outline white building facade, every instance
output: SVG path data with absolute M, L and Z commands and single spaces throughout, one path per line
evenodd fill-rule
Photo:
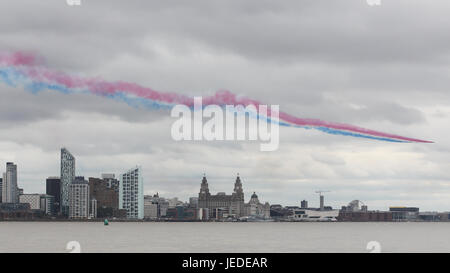
M 19 196 L 19 203 L 26 203 L 30 204 L 30 209 L 35 210 L 40 210 L 41 208 L 41 195 L 39 194 L 23 194 Z
M 93 218 L 91 219 L 97 218 L 97 200 L 93 198 L 94 199 L 90 200 L 90 213 L 89 218 Z
M 256 217 L 258 218 L 269 219 L 270 217 L 270 205 L 267 201 L 265 204 L 260 203 L 258 197 L 255 192 L 254 192 L 250 199 L 249 203 L 245 204 L 246 216 Z
M 292 211 L 292 215 L 289 216 L 289 219 L 293 221 L 319 222 L 333 222 L 337 221 L 337 218 L 339 214 L 339 210 L 323 210 L 323 211 L 319 209 L 293 209 Z
M 127 212 L 127 218 L 132 219 L 144 219 L 144 204 L 143 181 L 141 167 L 136 167 L 123 174 L 120 175 L 119 198 L 119 209 L 125 209 Z
M 12 162 L 8 162 L 6 165 L 6 171 L 3 175 L 2 186 L 2 203 L 18 203 L 19 201 L 17 182 L 17 165 L 13 164 Z
M 85 219 L 89 217 L 89 201 L 90 203 L 89 194 L 89 184 L 84 179 L 76 180 L 71 184 L 69 186 L 69 218 L 74 219 Z
M 146 200 L 144 200 L 144 218 L 149 219 L 157 219 L 158 217 L 158 204 L 155 204 Z

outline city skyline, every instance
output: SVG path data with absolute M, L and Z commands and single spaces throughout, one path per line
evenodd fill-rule
M 75 77 L 102 79 L 109 83 L 130 82 L 165 93 L 174 93 L 183 96 L 213 96 L 222 90 L 280 107 L 280 111 L 302 118 L 316 118 L 334 123 L 346 123 L 375 130 L 435 142 L 431 144 L 413 143 L 392 143 L 325 134 L 317 131 L 280 128 L 278 150 L 268 153 L 260 152 L 260 142 L 174 141 L 171 136 L 171 126 L 174 120 L 165 109 L 151 111 L 128 104 L 122 100 L 107 98 L 86 92 L 67 94 L 26 84 L 14 86 L 4 81 L 0 82 L 0 171 L 4 172 L 4 163 L 12 161 L 19 166 L 19 186 L 27 192 L 44 192 L 46 177 L 59 175 L 59 148 L 66 146 L 77 158 L 77 175 L 99 177 L 102 172 L 121 174 L 129 166 L 142 165 L 146 194 L 160 193 L 167 196 L 173 193 L 186 201 L 197 190 L 199 178 L 205 171 L 217 191 L 231 192 L 227 183 L 239 172 L 245 179 L 245 195 L 250 196 L 254 190 L 269 203 L 297 204 L 305 198 L 313 206 L 320 205 L 315 190 L 330 190 L 325 201 L 335 208 L 356 199 L 364 201 L 370 208 L 384 210 L 389 206 L 417 206 L 424 210 L 450 210 L 450 127 L 450 101 L 446 61 L 449 54 L 447 13 L 450 3 L 427 3 L 423 1 L 389 1 L 377 7 L 367 5 L 366 1 L 287 1 L 275 5 L 269 1 L 201 1 L 197 3 L 168 3 L 164 2 L 128 3 L 121 1 L 87 2 L 76 8 L 61 1 L 42 3 L 19 0 L 0 3 L 0 25 L 5 26 L 0 37 L 0 53 L 23 52 L 38 56 L 43 68 Z M 39 11 L 39 16 L 29 16 L 29 10 Z M 8 72 L 10 67 L 1 66 L 2 71 Z
M 106 181 L 112 178 L 116 175 L 120 178 L 131 173 L 139 173 L 139 179 L 141 180 L 138 185 L 140 187 L 138 196 L 152 196 L 156 193 L 168 198 L 176 198 L 185 203 L 190 202 L 190 199 L 197 196 L 195 192 L 189 193 L 186 195 L 177 195 L 173 192 L 167 192 L 159 190 L 153 191 L 145 189 L 144 180 L 142 177 L 142 167 L 136 164 L 136 167 L 121 172 L 105 171 L 101 171 L 97 174 L 92 176 L 88 175 L 86 177 L 82 172 L 78 172 L 73 168 L 74 174 L 73 181 L 69 186 L 78 179 L 83 179 L 89 177 L 89 180 L 94 179 L 100 179 Z M 305 196 L 315 196 L 310 199 L 300 197 L 298 201 L 294 203 L 278 202 L 268 202 L 272 205 L 293 206 L 304 207 L 304 202 L 306 202 L 306 207 L 319 209 L 323 210 L 324 202 L 326 206 L 331 207 L 335 210 L 347 205 L 354 201 L 360 201 L 357 197 L 347 202 L 345 201 L 333 200 L 331 197 L 324 200 L 325 196 L 323 193 L 326 192 L 328 197 L 333 196 L 330 190 L 314 190 L 314 194 L 305 194 Z M 13 162 L 7 162 L 7 166 L 14 166 L 15 173 L 17 181 L 16 185 L 17 189 L 22 191 L 22 193 L 30 195 L 37 194 L 45 195 L 44 193 L 49 190 L 47 184 L 52 180 L 60 178 L 62 176 L 56 176 L 48 175 L 43 184 L 46 190 L 38 192 L 30 191 L 21 186 L 18 179 L 17 164 Z M 76 157 L 66 147 L 60 148 L 60 170 L 63 170 L 63 166 L 68 157 L 73 161 L 74 168 Z M 381 208 L 370 206 L 370 201 L 364 201 L 365 206 L 369 205 L 371 210 L 376 210 L 385 211 L 391 207 L 420 207 L 412 204 L 386 204 Z M 232 193 L 231 189 L 220 187 L 214 184 L 214 190 L 209 193 L 215 195 L 225 194 L 229 192 Z M 130 219 L 143 217 L 144 200 L 141 200 L 139 206 L 139 217 L 135 216 L 127 217 Z M 244 196 L 253 196 L 258 191 L 252 190 L 245 190 L 240 186 Z M 205 179 L 208 174 L 204 173 L 199 177 L 204 177 L 201 183 L 200 194 L 202 191 L 205 182 L 209 194 L 208 184 Z M 444 209 L 434 208 L 423 211 L 447 211 Z M 240 182 L 240 174 L 237 173 L 236 183 Z M 119 202 L 119 208 L 123 208 L 122 202 Z M 119 200 L 121 200 L 123 194 L 119 193 Z M 122 190 L 122 183 L 117 186 Z M 63 195 L 63 191 L 61 188 L 61 199 Z M 222 179 L 228 180 L 228 176 Z M 16 196 L 19 197 L 19 192 Z M 3 189 L 4 184 L 1 185 Z M 235 187 L 234 192 L 237 191 Z M 248 200 L 253 199 L 249 197 Z M 247 198 L 242 201 L 245 202 Z M 63 187 L 61 182 L 61 187 Z
M 0 218 L 8 220 L 20 219 L 31 221 L 73 220 L 84 221 L 104 219 L 104 225 L 109 225 L 108 218 L 121 221 L 199 221 L 206 222 L 210 221 L 233 222 L 338 222 L 381 222 L 440 221 L 445 222 L 449 220 L 450 215 L 448 211 L 422 211 L 416 206 L 389 206 L 389 210 L 370 209 L 366 203 L 357 199 L 353 200 L 346 205 L 334 207 L 325 202 L 324 193 L 331 192 L 327 190 L 315 190 L 319 197 L 319 207 L 308 206 L 308 200 L 302 199 L 300 206 L 293 204 L 271 204 L 266 201 L 261 202 L 255 191 L 251 196 L 248 203 L 245 202 L 245 195 L 241 178 L 238 172 L 232 193 L 228 195 L 224 192 L 212 193 L 209 189 L 209 184 L 204 172 L 201 182 L 198 197 L 190 197 L 188 202 L 179 200 L 178 197 L 169 198 L 159 196 L 158 192 L 153 195 L 144 195 L 144 180 L 141 167 L 137 166 L 119 175 L 118 180 L 114 173 L 102 173 L 101 178 L 89 177 L 88 181 L 84 176 L 76 175 L 75 168 L 76 157 L 65 148 L 60 149 L 60 163 L 61 177 L 50 176 L 46 180 L 46 193 L 25 193 L 23 188 L 19 188 L 17 181 L 17 165 L 12 162 L 6 162 L 6 171 L 3 175 L 3 180 L 6 184 L 1 183 L 2 195 Z M 62 202 L 67 197 L 67 203 Z

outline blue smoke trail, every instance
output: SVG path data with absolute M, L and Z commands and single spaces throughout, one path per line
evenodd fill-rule
M 29 81 L 23 73 L 13 68 L 0 68 L 0 80 L 9 86 L 15 87 L 19 84 L 23 84 L 25 89 L 34 94 L 38 93 L 45 90 L 51 90 L 66 94 L 78 93 L 93 94 L 88 90 L 76 90 L 68 88 L 62 85 L 45 83 L 46 82 L 39 82 Z M 263 116 L 256 113 L 245 112 L 250 116 L 259 120 L 263 120 L 269 123 L 277 124 L 281 126 L 286 127 L 309 129 L 313 129 L 330 134 L 336 135 L 349 136 L 398 143 L 407 143 L 408 141 L 399 140 L 373 136 L 356 133 L 323 127 L 299 126 L 276 120 L 274 120 L 269 117 Z M 127 103 L 130 106 L 136 108 L 143 107 L 152 110 L 171 110 L 175 104 L 168 104 L 155 101 L 148 99 L 136 97 L 131 97 L 125 93 L 119 92 L 114 94 L 98 94 L 104 97 Z M 189 108 L 193 109 L 193 105 Z M 207 106 L 203 106 L 204 109 Z M 224 108 L 226 107 L 222 106 L 220 107 Z
M 314 127 L 312 128 L 329 134 L 348 136 L 351 136 L 360 138 L 364 138 L 376 140 L 386 141 L 390 142 L 403 143 L 407 143 L 407 141 L 398 140 L 380 137 L 371 136 L 362 134 L 345 131 L 333 129 L 325 127 Z

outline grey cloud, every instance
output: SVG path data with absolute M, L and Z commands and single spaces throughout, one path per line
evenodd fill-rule
M 59 1 L 52 1 L 33 3 L 17 1 L 13 4 L 5 2 L 11 12 L 2 17 L 4 22 L 2 31 L 7 33 L 20 31 L 32 38 L 40 39 L 39 35 L 58 44 L 66 40 L 66 47 L 54 47 L 76 52 L 78 48 L 87 47 L 96 54 L 89 57 L 112 57 L 113 51 L 117 54 L 122 51 L 132 52 L 139 49 L 140 38 L 162 39 L 170 42 L 167 46 L 174 48 L 200 42 L 213 48 L 237 53 L 242 56 L 255 58 L 260 60 L 276 60 L 286 62 L 314 60 L 319 61 L 353 63 L 367 62 L 384 63 L 407 62 L 405 63 L 442 62 L 443 57 L 447 56 L 449 40 L 445 38 L 447 30 L 441 19 L 446 18 L 449 5 L 446 1 L 440 1 L 431 7 L 423 1 L 393 1 L 377 9 L 371 8 L 364 1 L 355 0 L 351 1 L 287 1 L 275 4 L 270 1 L 198 1 L 194 3 L 183 3 L 183 1 L 126 1 L 86 1 L 85 5 L 78 8 L 69 8 Z M 5 24 L 14 22 L 14 31 Z M 27 5 L 33 12 L 23 9 L 22 5 Z M 65 35 L 61 42 L 60 35 Z M 12 20 L 18 17 L 22 20 Z
M 0 122 L 3 126 L 12 127 L 29 123 L 52 119 L 64 120 L 64 112 L 68 112 L 72 111 L 84 113 L 100 113 L 105 115 L 114 116 L 120 119 L 128 121 L 141 123 L 146 122 L 151 122 L 160 118 L 168 116 L 168 110 L 151 110 L 147 109 L 143 106 L 135 107 L 130 106 L 123 102 L 104 98 L 98 96 L 85 94 L 74 94 L 68 95 L 49 90 L 40 91 L 38 94 L 34 94 L 19 87 L 15 88 L 6 86 L 0 82 L 0 90 L 5 99 L 0 100 Z

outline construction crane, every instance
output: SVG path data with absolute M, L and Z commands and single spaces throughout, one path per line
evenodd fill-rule
M 320 199 L 320 210 L 323 211 L 324 209 L 324 197 L 322 193 L 327 192 L 331 192 L 328 190 L 318 190 L 314 192 L 319 193 Z

